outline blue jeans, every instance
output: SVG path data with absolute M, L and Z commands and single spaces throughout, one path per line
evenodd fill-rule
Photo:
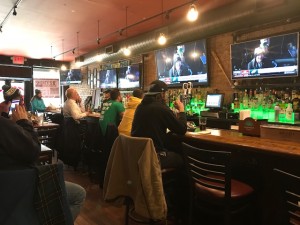
M 71 182 L 65 181 L 65 185 L 67 194 L 67 199 L 69 204 L 73 219 L 74 222 L 80 212 L 81 207 L 82 207 L 86 196 L 86 192 L 84 188 L 77 184 Z

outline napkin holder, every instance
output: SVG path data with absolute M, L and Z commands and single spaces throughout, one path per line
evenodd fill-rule
M 260 126 L 268 123 L 267 120 L 254 120 L 253 118 L 249 117 L 242 120 L 240 120 L 239 123 L 239 132 L 243 134 L 244 135 L 252 136 L 256 136 L 259 137 L 260 135 Z

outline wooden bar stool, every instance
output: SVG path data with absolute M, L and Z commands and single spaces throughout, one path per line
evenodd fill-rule
M 232 216 L 238 213 L 245 212 L 250 203 L 251 197 L 254 191 L 252 187 L 247 184 L 231 178 L 231 153 L 223 151 L 215 151 L 202 149 L 191 146 L 183 142 L 183 152 L 185 160 L 187 172 L 189 176 L 190 184 L 190 199 L 189 220 L 189 224 L 192 225 L 193 215 L 193 211 L 197 209 L 213 218 L 220 215 L 223 218 L 224 224 L 229 225 L 235 224 L 232 221 Z

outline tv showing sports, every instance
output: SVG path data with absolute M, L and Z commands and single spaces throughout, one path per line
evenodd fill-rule
M 71 70 L 61 71 L 60 72 L 60 83 L 61 85 L 76 84 L 80 84 L 82 81 L 82 77 L 81 70 L 79 69 L 69 69 Z
M 270 37 L 234 44 L 231 45 L 231 53 L 232 75 L 232 80 L 239 79 L 264 78 L 289 77 L 298 76 L 298 67 L 299 59 L 298 61 L 299 49 L 299 34 L 296 33 Z
M 116 88 L 117 86 L 117 82 L 116 84 L 117 78 L 117 76 L 116 69 L 108 69 L 104 70 L 101 70 L 99 71 L 100 75 L 100 88 Z
M 140 64 L 131 64 L 133 65 L 128 65 L 130 66 L 120 68 L 118 74 L 118 88 L 123 89 L 132 88 L 136 88 L 140 87 L 140 81 L 141 73 Z
M 224 93 L 208 93 L 206 97 L 205 106 L 205 108 L 207 108 L 211 110 L 217 110 L 222 108 L 223 107 L 224 97 Z
M 156 62 L 158 79 L 165 82 L 170 86 L 179 86 L 183 83 L 189 82 L 193 82 L 194 86 L 197 85 L 201 85 L 208 86 L 207 62 L 206 41 L 204 40 L 199 40 L 197 41 L 191 42 L 169 47 L 164 49 L 157 50 L 155 54 L 156 56 Z

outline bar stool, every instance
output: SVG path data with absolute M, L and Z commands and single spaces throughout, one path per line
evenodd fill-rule
M 280 208 L 284 209 L 280 211 L 284 212 L 283 213 L 281 224 L 287 225 L 288 224 L 295 225 L 299 225 L 300 223 L 300 177 L 296 175 L 280 169 L 275 168 L 274 170 L 275 174 L 278 179 L 278 184 L 275 184 L 280 187 L 282 200 Z
M 135 222 L 153 224 L 157 222 L 166 221 L 167 211 L 167 207 L 163 190 L 162 177 L 160 166 L 152 139 L 148 138 L 132 137 L 120 134 L 116 139 L 111 150 L 105 174 L 103 191 L 105 201 L 119 206 L 125 203 L 126 207 L 125 224 L 127 225 L 130 219 L 134 220 Z
M 252 187 L 247 184 L 231 178 L 231 153 L 223 151 L 215 151 L 202 149 L 191 146 L 185 143 L 182 143 L 186 167 L 190 182 L 190 199 L 189 220 L 189 224 L 192 225 L 193 215 L 193 211 L 197 209 L 213 218 L 220 215 L 224 222 L 224 224 L 229 225 L 233 224 L 232 216 L 246 211 L 249 207 L 251 202 L 251 198 L 254 191 Z M 240 224 L 245 224 L 244 222 Z

